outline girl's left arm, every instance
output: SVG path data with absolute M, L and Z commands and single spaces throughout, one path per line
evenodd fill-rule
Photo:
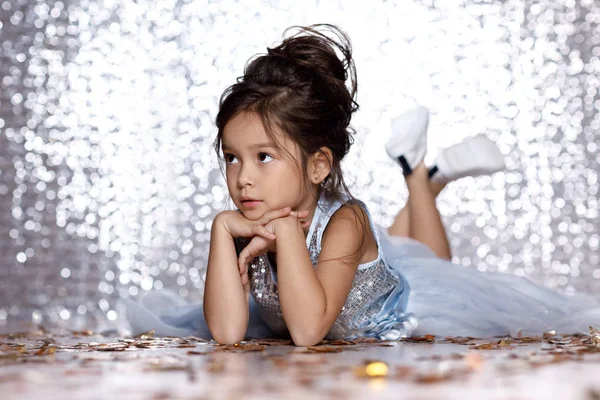
M 323 339 L 339 315 L 349 293 L 361 257 L 364 252 L 365 233 L 362 227 L 369 222 L 363 210 L 357 205 L 347 205 L 341 207 L 331 218 L 323 235 L 321 250 L 317 267 L 313 268 L 307 248 L 303 229 L 297 218 L 287 217 L 275 221 L 279 298 L 285 322 L 295 344 L 299 346 L 308 346 L 316 344 Z M 362 226 L 358 218 L 364 219 Z

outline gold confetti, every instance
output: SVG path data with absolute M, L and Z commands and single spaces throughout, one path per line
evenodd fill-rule
M 380 361 L 366 361 L 364 365 L 355 367 L 355 376 L 362 378 L 375 378 L 384 377 L 388 375 L 389 368 L 384 362 Z
M 426 335 L 419 337 L 413 337 L 403 338 L 402 341 L 409 342 L 420 342 L 431 343 L 435 342 L 435 335 L 427 334 Z
M 152 339 L 155 337 L 155 329 L 151 329 L 151 330 L 142 333 L 136 336 L 134 336 L 134 338 L 143 340 Z
M 388 367 L 385 363 L 378 361 L 374 362 L 371 362 L 367 365 L 365 369 L 365 373 L 369 376 L 374 377 L 382 377 L 387 375 L 388 373 Z
M 590 332 L 590 337 L 593 345 L 594 344 L 596 346 L 600 346 L 600 332 L 599 330 L 594 328 L 591 326 L 589 326 Z
M 550 338 L 556 336 L 556 331 L 554 330 L 550 330 L 550 331 L 543 333 L 543 338 L 545 339 Z

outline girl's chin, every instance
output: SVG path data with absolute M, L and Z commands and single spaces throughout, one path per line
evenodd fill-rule
M 243 208 L 238 208 L 238 209 L 246 219 L 253 221 L 259 220 L 264 214 L 270 211 L 274 211 L 275 210 L 267 209 L 264 207 L 257 207 L 249 209 L 247 208 L 241 207 Z M 285 207 L 280 207 L 283 208 Z
M 239 210 L 246 219 L 253 221 L 255 221 L 259 219 L 263 216 L 265 212 L 260 210 L 254 209 L 249 210 L 239 209 Z

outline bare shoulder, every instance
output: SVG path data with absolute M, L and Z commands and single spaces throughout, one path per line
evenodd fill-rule
M 359 233 L 365 232 L 362 226 L 369 224 L 368 220 L 368 216 L 363 208 L 358 204 L 354 202 L 348 202 L 340 207 L 332 216 L 328 225 L 328 227 L 332 225 L 342 225 L 346 228 L 355 228 L 354 230 Z
M 331 244 L 338 248 L 338 251 L 344 251 L 348 254 L 353 254 L 356 261 L 360 264 L 368 262 L 377 258 L 377 244 L 370 225 L 369 217 L 365 210 L 356 202 L 348 202 L 338 209 L 332 216 L 323 234 L 323 251 L 328 244 Z

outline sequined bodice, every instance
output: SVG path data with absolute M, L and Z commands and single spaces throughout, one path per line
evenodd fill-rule
M 376 238 L 378 249 L 378 258 L 368 263 L 359 265 L 347 299 L 340 314 L 325 338 L 333 339 L 356 337 L 358 331 L 366 326 L 378 315 L 388 296 L 398 285 L 402 278 L 388 267 L 382 254 L 380 242 L 375 228 L 371 222 L 371 228 Z M 289 337 L 289 333 L 284 321 L 280 305 L 278 289 L 276 281 L 276 275 L 267 255 L 262 255 L 254 259 L 249 266 L 250 291 L 257 303 L 260 316 L 273 332 L 283 337 Z M 307 236 L 307 244 L 313 266 L 316 267 L 321 249 L 321 239 L 324 231 L 331 217 L 344 203 L 337 201 L 329 201 L 321 197 Z M 370 221 L 371 217 L 363 202 L 358 203 L 366 210 Z

